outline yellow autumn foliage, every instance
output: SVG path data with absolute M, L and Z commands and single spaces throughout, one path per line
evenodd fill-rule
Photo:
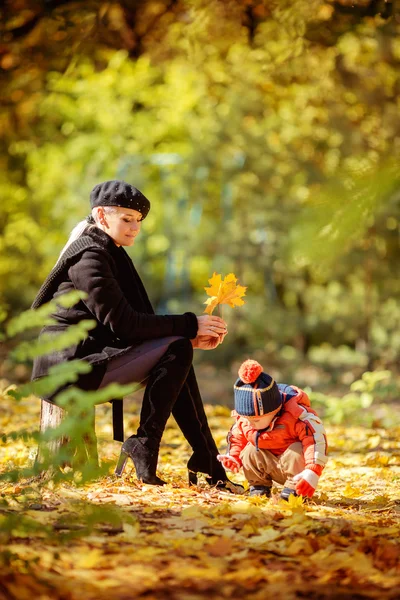
M 223 280 L 221 275 L 214 272 L 212 277 L 209 280 L 210 287 L 204 288 L 208 296 L 211 296 L 204 302 L 207 306 L 204 312 L 210 315 L 212 314 L 214 309 L 219 305 L 226 304 L 232 307 L 241 306 L 245 303 L 242 298 L 245 294 L 247 288 L 236 283 L 238 278 L 232 273 L 228 274 Z

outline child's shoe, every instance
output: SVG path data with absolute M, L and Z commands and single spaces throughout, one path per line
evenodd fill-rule
M 265 496 L 269 498 L 271 495 L 271 487 L 267 486 L 259 485 L 249 486 L 249 496 L 254 496 L 252 497 L 259 496 Z
M 288 502 L 290 495 L 297 497 L 298 495 L 295 490 L 290 488 L 284 487 L 280 495 L 280 498 Z

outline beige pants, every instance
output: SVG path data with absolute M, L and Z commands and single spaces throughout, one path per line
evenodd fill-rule
M 291 489 L 295 489 L 295 483 L 292 478 L 303 470 L 305 466 L 302 444 L 299 441 L 289 446 L 285 452 L 279 456 L 276 456 L 269 451 L 264 449 L 257 450 L 253 443 L 248 443 L 241 454 L 241 458 L 243 465 L 244 474 L 250 485 L 258 485 L 271 486 L 273 481 L 283 485 Z

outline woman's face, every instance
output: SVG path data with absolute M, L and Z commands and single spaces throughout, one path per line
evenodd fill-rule
M 138 211 L 132 209 L 120 207 L 112 207 L 112 210 L 108 210 L 101 206 L 98 212 L 98 220 L 101 227 L 114 241 L 119 246 L 131 246 L 134 244 L 136 236 L 139 234 L 141 227 L 142 214 Z

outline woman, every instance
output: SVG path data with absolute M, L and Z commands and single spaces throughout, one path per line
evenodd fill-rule
M 210 484 L 226 488 L 229 482 L 224 469 L 217 459 L 218 450 L 208 425 L 192 364 L 193 348 L 213 349 L 222 342 L 227 332 L 226 323 L 219 317 L 206 315 L 198 316 L 190 312 L 180 315 L 155 315 L 145 289 L 133 264 L 123 247 L 133 245 L 150 208 L 150 202 L 139 190 L 122 181 L 108 181 L 95 186 L 90 195 L 92 214 L 74 229 L 55 266 L 43 285 L 33 304 L 33 308 L 74 289 L 86 292 L 87 298 L 68 310 L 58 305 L 54 318 L 57 325 L 46 326 L 41 333 L 56 334 L 84 319 L 96 319 L 96 326 L 84 341 L 63 351 L 36 358 L 31 378 L 36 379 L 46 375 L 50 366 L 81 357 L 92 365 L 91 373 L 80 377 L 78 384 L 82 389 L 95 390 L 114 382 L 123 384 L 146 381 L 138 431 L 124 442 L 116 470 L 116 475 L 121 476 L 128 458 L 132 458 L 138 479 L 148 484 L 161 485 L 166 483 L 156 475 L 159 447 L 166 423 L 171 413 L 194 451 L 188 462 L 189 482 L 196 483 L 198 472 L 205 473 Z

